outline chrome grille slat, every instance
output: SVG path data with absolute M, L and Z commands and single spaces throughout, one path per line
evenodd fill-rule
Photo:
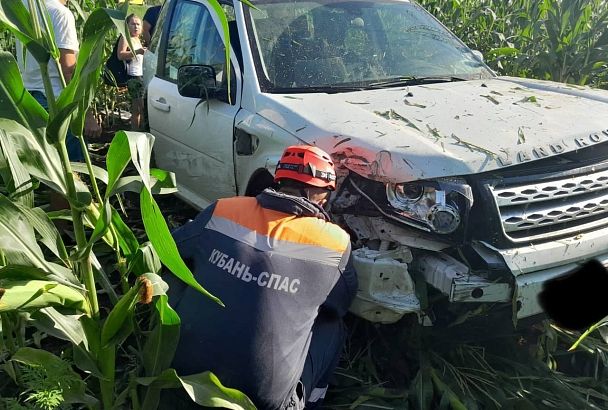
M 513 185 L 509 187 L 508 182 L 501 182 L 506 185 L 495 187 L 489 186 L 498 210 L 502 229 L 505 236 L 514 242 L 541 241 L 564 235 L 573 234 L 582 231 L 608 225 L 608 169 L 583 175 L 558 179 L 546 182 Z
M 563 198 L 587 193 L 597 191 L 608 188 L 608 170 L 588 175 L 580 176 L 561 180 L 514 187 L 495 189 L 493 191 L 496 202 L 499 207 L 528 203 L 548 201 L 558 198 Z
M 567 198 L 573 201 L 568 201 L 558 206 L 553 203 L 539 203 L 526 206 L 507 207 L 501 210 L 501 218 L 506 232 L 520 231 L 548 225 L 577 220 L 608 212 L 608 192 L 604 192 L 601 196 L 581 200 L 577 197 Z

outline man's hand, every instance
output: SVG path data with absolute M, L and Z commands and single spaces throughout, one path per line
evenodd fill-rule
M 100 137 L 102 133 L 102 128 L 97 121 L 92 112 L 88 111 L 86 115 L 85 120 L 83 133 L 85 137 L 94 139 Z

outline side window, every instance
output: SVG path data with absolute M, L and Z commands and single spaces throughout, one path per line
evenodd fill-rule
M 171 8 L 167 1 L 163 7 L 162 7 L 157 20 L 154 31 L 151 38 L 149 47 L 150 51 L 156 53 L 161 37 L 165 20 L 167 16 L 168 12 Z
M 180 66 L 187 64 L 201 64 L 210 65 L 216 70 L 218 82 L 222 82 L 225 62 L 225 47 L 217 28 L 208 9 L 200 4 L 185 0 L 176 4 L 167 41 L 164 63 L 164 78 L 175 82 L 177 78 L 177 73 Z

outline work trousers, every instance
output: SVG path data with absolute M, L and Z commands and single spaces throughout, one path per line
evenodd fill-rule
M 345 337 L 345 328 L 341 319 L 325 317 L 322 313 L 316 320 L 312 330 L 312 338 L 302 375 L 291 399 L 287 403 L 285 410 L 319 409 L 326 394 L 329 380 L 339 361 Z M 160 410 L 185 409 L 199 409 L 202 407 L 197 405 L 191 400 L 183 389 L 164 390 L 159 407 Z

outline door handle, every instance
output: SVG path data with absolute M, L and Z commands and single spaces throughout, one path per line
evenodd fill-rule
M 159 97 L 161 98 L 151 100 L 151 103 L 153 107 L 161 111 L 168 112 L 170 111 L 170 106 L 163 97 Z

